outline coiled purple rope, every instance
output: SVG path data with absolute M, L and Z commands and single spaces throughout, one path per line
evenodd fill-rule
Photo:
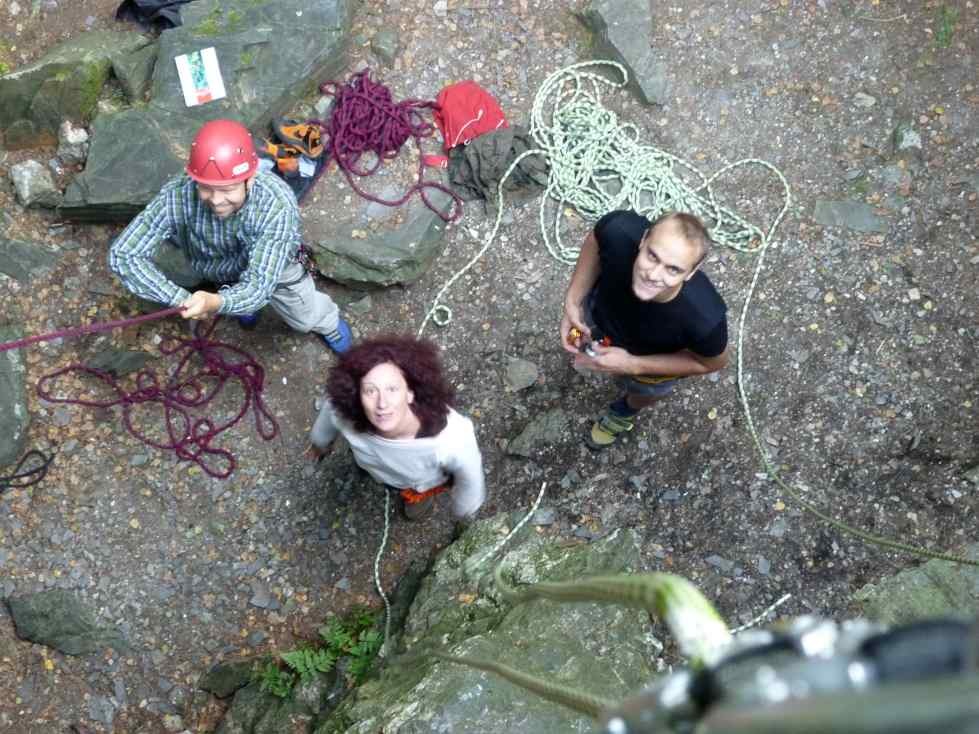
M 122 405 L 123 425 L 135 438 L 158 449 L 174 451 L 178 458 L 195 462 L 209 476 L 222 479 L 230 476 L 236 467 L 235 458 L 229 450 L 213 446 L 214 439 L 240 421 L 250 411 L 254 414 L 257 433 L 268 441 L 278 435 L 278 424 L 263 402 L 264 369 L 250 354 L 229 344 L 209 339 L 217 323 L 216 318 L 208 324 L 196 323 L 193 338 L 170 337 L 160 344 L 161 355 L 180 357 L 177 366 L 163 384 L 152 370 L 142 370 L 136 374 L 134 390 L 126 392 L 111 373 L 77 364 L 70 365 L 40 378 L 37 387 L 38 396 L 49 402 L 104 408 Z M 176 307 L 137 317 L 71 328 L 0 344 L 0 352 L 44 341 L 106 331 L 176 314 L 183 309 Z M 105 400 L 91 400 L 53 396 L 50 384 L 60 377 L 72 373 L 89 374 L 113 390 L 114 398 Z M 193 418 L 188 410 L 202 408 L 215 399 L 229 381 L 237 380 L 245 394 L 243 402 L 235 416 L 218 424 L 211 417 Z M 162 406 L 167 441 L 155 440 L 137 428 L 133 419 L 133 408 L 148 405 Z M 188 367 L 196 354 L 204 364 L 196 373 Z
M 423 180 L 424 166 L 421 156 L 421 139 L 432 135 L 436 128 L 422 117 L 420 110 L 436 107 L 436 102 L 410 99 L 395 103 L 389 89 L 384 85 L 370 79 L 369 69 L 354 74 L 345 84 L 329 80 L 320 86 L 320 93 L 334 96 L 335 102 L 329 121 L 311 120 L 321 128 L 327 153 L 335 158 L 351 187 L 363 198 L 384 205 L 394 207 L 406 203 L 414 193 L 418 192 L 426 206 L 447 222 L 455 221 L 462 215 L 462 200 L 455 192 L 440 183 Z M 419 161 L 417 181 L 400 199 L 393 201 L 385 200 L 364 191 L 355 183 L 354 176 L 363 177 L 373 175 L 384 161 L 397 157 L 400 149 L 409 138 L 413 138 L 419 150 Z M 453 204 L 450 214 L 446 214 L 429 199 L 428 189 L 441 190 L 452 198 Z M 368 152 L 373 152 L 377 158 L 369 168 L 360 167 L 361 156 Z

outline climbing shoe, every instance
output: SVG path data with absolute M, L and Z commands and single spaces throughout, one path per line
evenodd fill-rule
M 595 450 L 601 450 L 607 448 L 616 442 L 620 434 L 631 431 L 634 427 L 634 417 L 623 417 L 609 410 L 598 419 L 592 426 L 589 433 L 585 437 L 586 445 Z
M 257 313 L 245 314 L 236 316 L 236 319 L 240 327 L 245 330 L 250 331 L 255 329 L 259 320 L 259 314 Z
M 349 324 L 341 317 L 338 321 L 336 329 L 329 334 L 319 334 L 326 345 L 337 354 L 341 354 L 349 350 L 352 344 L 352 333 Z
M 316 159 L 322 155 L 324 148 L 321 138 L 321 131 L 319 125 L 282 118 L 278 118 L 273 125 L 277 137 L 284 142 L 298 149 L 309 158 Z

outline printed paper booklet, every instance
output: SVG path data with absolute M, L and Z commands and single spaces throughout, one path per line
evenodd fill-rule
M 225 97 L 226 93 L 214 47 L 209 47 L 204 49 L 177 56 L 175 60 L 185 102 L 188 107 L 198 105 Z

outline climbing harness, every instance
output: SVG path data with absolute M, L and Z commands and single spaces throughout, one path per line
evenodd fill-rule
M 406 504 L 419 504 L 451 489 L 451 483 L 447 483 L 443 484 L 422 492 L 417 491 L 412 488 L 408 488 L 399 490 L 399 495 Z
M 162 355 L 179 357 L 177 366 L 164 381 L 153 370 L 142 370 L 136 374 L 134 390 L 126 391 L 112 373 L 78 364 L 72 364 L 42 377 L 37 383 L 37 393 L 44 401 L 105 409 L 121 405 L 123 423 L 129 433 L 142 442 L 155 448 L 173 451 L 178 458 L 196 463 L 209 476 L 222 479 L 229 477 L 237 466 L 232 451 L 212 445 L 218 436 L 235 425 L 250 412 L 254 415 L 257 433 L 266 441 L 278 435 L 278 425 L 263 401 L 264 369 L 250 354 L 236 347 L 210 338 L 217 323 L 215 319 L 209 323 L 195 323 L 193 338 L 171 337 L 162 341 L 159 348 Z M 182 311 L 179 306 L 136 317 L 69 328 L 0 344 L 1 352 L 41 342 L 107 331 L 174 315 Z M 95 378 L 109 388 L 114 397 L 102 400 L 62 397 L 53 395 L 54 383 L 61 377 L 69 374 L 85 374 Z M 229 382 L 237 381 L 244 395 L 241 406 L 231 418 L 220 422 L 210 417 L 194 418 L 189 411 L 203 408 L 218 396 Z M 158 405 L 163 411 L 166 439 L 157 439 L 138 428 L 133 415 L 135 408 Z M 204 363 L 197 373 L 189 368 L 195 355 Z
M 744 350 L 747 316 L 774 233 L 789 209 L 792 194 L 784 176 L 772 163 L 752 157 L 729 163 L 707 177 L 691 163 L 658 148 L 640 142 L 640 129 L 629 123 L 619 123 L 616 114 L 601 104 L 601 87 L 622 88 L 629 78 L 624 67 L 616 62 L 598 60 L 575 64 L 553 73 L 544 81 L 533 102 L 531 133 L 539 147 L 517 156 L 497 188 L 497 217 L 480 250 L 441 287 L 416 334 L 420 337 L 430 319 L 441 326 L 451 321 L 451 310 L 441 302 L 447 290 L 483 256 L 495 239 L 503 218 L 503 183 L 524 157 L 540 154 L 550 163 L 550 175 L 540 209 L 541 235 L 550 254 L 562 263 L 575 264 L 580 248 L 564 245 L 560 233 L 561 218 L 569 205 L 591 222 L 613 209 L 630 208 L 653 220 L 666 211 L 687 211 L 710 223 L 712 241 L 738 251 L 758 255 L 738 323 L 736 349 L 738 395 L 748 430 L 768 476 L 803 509 L 838 530 L 874 545 L 923 557 L 979 566 L 979 561 L 878 536 L 831 517 L 804 498 L 800 491 L 789 485 L 769 458 L 755 425 L 744 380 Z M 758 166 L 770 172 L 781 185 L 785 201 L 765 232 L 719 202 L 712 185 L 723 175 L 743 166 Z M 617 82 L 587 69 L 598 66 L 613 67 L 622 79 Z M 554 211 L 547 214 L 549 201 Z
M 329 80 L 320 86 L 321 93 L 334 96 L 336 100 L 329 121 L 315 121 L 322 129 L 328 155 L 334 158 L 354 191 L 367 200 L 391 207 L 403 205 L 417 192 L 426 206 L 448 223 L 456 220 L 462 215 L 462 200 L 456 193 L 441 183 L 423 180 L 425 166 L 421 158 L 421 140 L 432 135 L 435 128 L 421 116 L 421 111 L 433 107 L 435 102 L 411 99 L 395 103 L 386 85 L 371 80 L 369 69 L 354 74 L 345 84 Z M 410 137 L 414 140 L 419 151 L 417 180 L 402 197 L 396 200 L 384 200 L 365 191 L 358 186 L 354 177 L 367 177 L 377 171 L 384 161 L 396 158 L 401 148 Z M 433 188 L 451 197 L 452 208 L 449 214 L 429 198 L 429 192 Z M 362 157 L 369 152 L 375 155 L 373 165 L 362 166 Z

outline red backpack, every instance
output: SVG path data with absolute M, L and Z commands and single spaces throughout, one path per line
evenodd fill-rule
M 438 106 L 434 113 L 434 119 L 443 137 L 445 152 L 458 145 L 466 144 L 475 137 L 508 125 L 501 108 L 496 100 L 484 89 L 474 81 L 466 80 L 448 86 L 441 90 L 436 100 Z

